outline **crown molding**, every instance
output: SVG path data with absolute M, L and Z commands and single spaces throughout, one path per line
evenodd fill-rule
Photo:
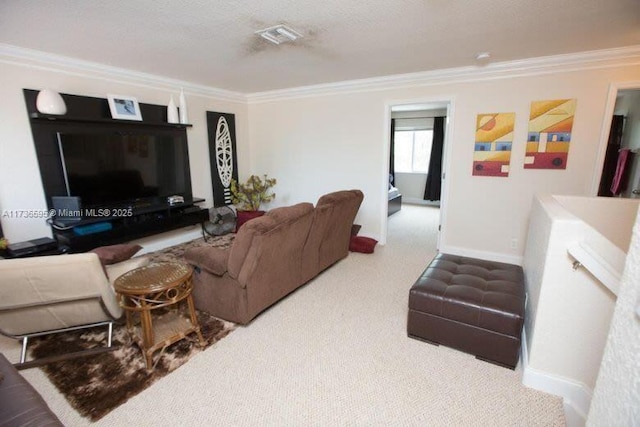
M 210 97 L 226 101 L 247 103 L 247 96 L 239 92 L 225 90 L 181 80 L 106 65 L 36 50 L 0 43 L 0 62 L 18 65 L 71 75 L 93 78 L 140 86 L 155 88 L 164 88 L 168 90 L 174 90 L 179 87 L 190 93 L 206 97 Z
M 409 87 L 456 83 L 462 83 L 556 73 L 615 67 L 640 65 L 640 45 L 626 47 L 542 57 L 488 64 L 483 66 L 472 66 L 411 73 L 364 79 L 352 80 L 325 84 L 305 86 L 280 90 L 250 93 L 246 95 L 249 103 L 260 103 L 280 100 L 368 91 L 378 91 Z
M 252 104 L 307 97 L 371 91 L 379 91 L 410 87 L 457 83 L 461 83 L 595 69 L 640 65 L 640 45 L 593 51 L 575 53 L 488 64 L 483 66 L 471 66 L 353 80 L 261 92 L 245 93 L 231 91 L 171 78 L 111 66 L 31 49 L 0 43 L 0 62 L 36 68 L 61 73 L 153 88 L 164 88 L 171 91 L 180 86 L 187 92 L 226 101 Z

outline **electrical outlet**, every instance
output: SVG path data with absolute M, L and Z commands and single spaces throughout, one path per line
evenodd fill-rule
M 516 238 L 512 238 L 511 241 L 510 245 L 511 249 L 517 249 L 518 247 L 518 239 Z

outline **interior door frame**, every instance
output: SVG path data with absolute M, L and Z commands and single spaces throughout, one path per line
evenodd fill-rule
M 446 218 L 447 202 L 449 198 L 449 180 L 448 172 L 450 168 L 451 155 L 453 136 L 453 128 L 455 105 L 455 96 L 451 95 L 442 95 L 437 97 L 404 99 L 398 100 L 390 100 L 385 102 L 384 123 L 383 151 L 384 155 L 383 170 L 381 186 L 383 203 L 380 213 L 382 217 L 381 232 L 381 244 L 386 244 L 388 229 L 387 223 L 388 213 L 388 188 L 390 144 L 391 119 L 392 107 L 404 105 L 423 104 L 447 104 L 447 116 L 445 122 L 445 133 L 442 166 L 442 185 L 440 206 L 439 229 L 437 235 L 437 243 L 436 248 L 439 249 L 443 245 L 442 242 L 446 242 Z
M 590 196 L 597 197 L 604 164 L 611 125 L 612 118 L 614 114 L 616 102 L 619 91 L 624 90 L 640 90 L 640 81 L 631 81 L 627 82 L 614 82 L 609 85 L 609 89 L 607 99 L 603 120 L 599 146 L 594 170 L 595 172 L 593 177 Z

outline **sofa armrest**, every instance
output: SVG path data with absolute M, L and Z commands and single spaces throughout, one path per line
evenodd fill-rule
M 0 353 L 0 374 L 3 378 L 0 381 L 0 425 L 5 426 L 25 426 L 29 425 L 40 426 L 64 426 L 61 422 L 48 406 L 44 399 L 28 381 L 21 376 L 13 365 Z
M 185 259 L 190 263 L 198 267 L 218 276 L 222 276 L 227 270 L 227 266 L 230 252 L 229 248 L 223 249 L 215 247 L 196 247 L 187 250 L 184 255 Z

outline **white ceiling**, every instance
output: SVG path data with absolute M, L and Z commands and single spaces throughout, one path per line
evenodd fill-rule
M 245 1 L 217 0 L 0 0 L 0 43 L 38 50 L 228 90 L 249 93 L 348 80 L 475 65 L 476 53 L 490 51 L 493 63 L 558 54 L 640 45 L 640 0 L 273 0 Z M 294 44 L 273 45 L 253 32 L 280 23 L 286 23 L 304 35 Z

